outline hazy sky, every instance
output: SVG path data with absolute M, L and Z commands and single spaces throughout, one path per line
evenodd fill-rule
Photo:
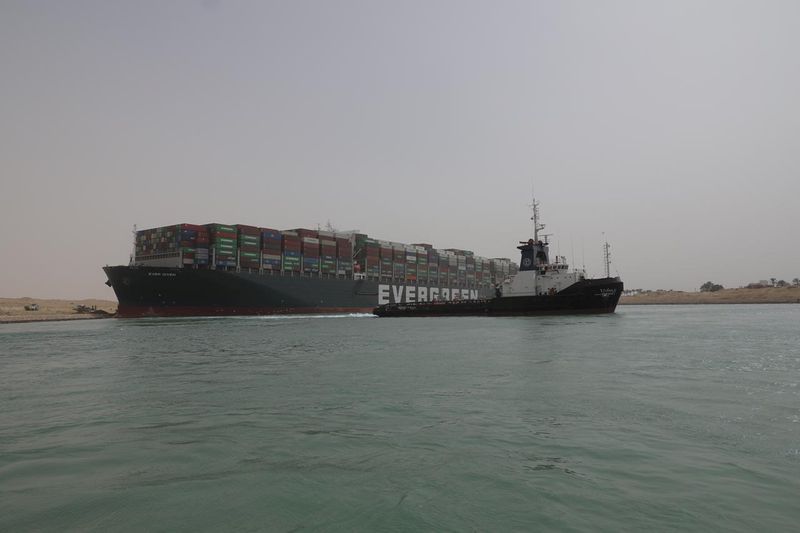
M 515 243 L 530 233 L 528 202 L 533 184 L 556 251 L 600 274 L 602 231 L 612 245 L 614 267 L 628 287 L 695 289 L 707 279 L 730 287 L 769 277 L 800 278 L 800 213 L 800 3 L 793 1 L 374 1 L 3 1 L 0 13 L 0 297 L 113 297 L 100 266 L 127 263 L 133 229 L 183 222 L 226 222 L 284 228 L 331 223 L 341 229 L 359 229 L 377 238 L 471 249 L 480 255 L 516 257 Z

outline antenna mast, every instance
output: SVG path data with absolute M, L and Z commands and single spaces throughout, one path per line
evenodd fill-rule
M 605 241 L 603 246 L 606 278 L 611 278 L 610 272 L 611 256 L 609 242 Z
M 545 229 L 545 225 L 539 223 L 539 203 L 532 196 L 532 203 L 528 205 L 531 207 L 532 213 L 531 219 L 533 223 L 533 240 L 538 243 L 539 240 L 538 235 L 540 231 Z

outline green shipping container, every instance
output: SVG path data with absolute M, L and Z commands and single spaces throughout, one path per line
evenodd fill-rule
M 235 228 L 231 226 L 220 224 L 211 224 L 209 226 L 212 231 L 218 231 L 230 233 L 236 233 L 236 228 Z

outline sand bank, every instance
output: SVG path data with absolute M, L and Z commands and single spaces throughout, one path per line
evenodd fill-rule
M 75 306 L 95 307 L 112 315 L 116 312 L 117 303 L 112 301 L 91 299 L 79 300 L 69 300 L 22 298 L 0 298 L 0 323 L 10 323 L 44 321 L 79 320 L 104 318 L 104 316 L 88 313 L 80 313 L 75 310 Z M 25 305 L 38 304 L 39 311 L 25 311 Z
M 620 305 L 643 305 L 662 304 L 666 305 L 687 304 L 756 304 L 779 303 L 800 303 L 800 287 L 775 288 L 767 288 L 749 289 L 745 288 L 725 289 L 714 292 L 656 291 L 629 296 L 623 296 L 620 300 Z

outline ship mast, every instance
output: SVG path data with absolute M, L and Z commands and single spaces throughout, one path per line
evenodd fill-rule
M 606 278 L 610 278 L 611 277 L 610 273 L 611 255 L 609 242 L 605 241 L 603 246 L 604 252 L 604 258 Z
M 531 219 L 533 223 L 533 239 L 535 243 L 539 241 L 538 235 L 540 231 L 545 229 L 545 225 L 539 223 L 539 202 L 535 201 L 535 197 L 532 197 L 532 203 L 528 205 L 531 207 L 532 213 Z

